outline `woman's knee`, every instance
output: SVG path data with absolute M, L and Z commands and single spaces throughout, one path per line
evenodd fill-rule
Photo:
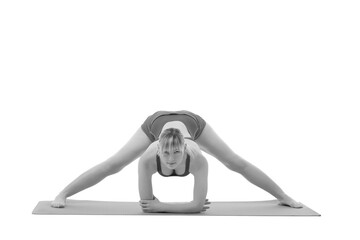
M 117 152 L 112 156 L 113 159 L 117 159 L 120 161 L 125 161 L 126 163 L 127 159 L 130 162 L 137 158 L 150 146 L 151 142 L 142 130 L 140 127 L 138 130 L 124 146 Z
M 120 171 L 127 165 L 135 159 L 120 159 L 114 156 L 113 156 L 101 164 L 102 171 L 106 172 L 105 173 L 105 174 L 110 175 L 117 173 Z
M 110 165 L 108 166 L 108 170 L 107 170 L 109 174 L 110 175 L 115 174 L 121 171 L 125 166 L 126 165 L 115 164 Z
M 234 171 L 238 172 L 242 172 L 249 164 L 246 160 L 240 157 L 240 156 L 236 154 L 232 154 L 228 156 L 227 156 L 221 160 L 223 164 L 231 170 Z

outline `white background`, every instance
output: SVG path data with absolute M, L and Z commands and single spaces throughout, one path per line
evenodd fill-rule
M 360 133 L 359 94 L 360 38 L 359 34 L 360 10 L 356 1 L 114 1 L 0 1 L 0 101 L 1 107 L 0 130 L 2 239 L 32 238 L 44 239 L 119 239 L 123 237 L 141 239 L 181 239 L 195 237 L 233 239 L 304 239 L 335 238 L 356 239 L 359 235 L 355 222 L 359 215 L 358 172 Z M 89 168 L 105 160 L 120 149 L 148 116 L 158 110 L 189 110 L 203 117 L 234 151 L 261 169 L 280 185 L 289 195 L 320 213 L 322 217 L 242 217 L 128 216 L 40 216 L 30 214 L 39 200 L 52 200 L 69 182 Z M 208 198 L 212 201 L 270 200 L 272 196 L 248 182 L 240 175 L 229 170 L 215 159 L 206 154 L 209 164 L 209 185 Z M 138 201 L 137 180 L 137 160 L 121 172 L 72 197 L 78 199 Z M 191 198 L 193 178 L 163 178 L 154 176 L 154 192 L 162 200 L 187 200 Z

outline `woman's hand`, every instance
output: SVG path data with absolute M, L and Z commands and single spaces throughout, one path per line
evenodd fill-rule
M 162 212 L 161 205 L 160 201 L 156 198 L 153 200 L 141 200 L 139 201 L 140 205 L 142 208 L 143 212 L 147 213 Z

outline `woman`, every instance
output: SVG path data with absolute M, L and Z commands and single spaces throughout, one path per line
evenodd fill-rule
M 98 183 L 106 177 L 118 172 L 130 163 L 141 156 L 149 147 L 152 149 L 162 132 L 170 128 L 178 128 L 184 137 L 188 137 L 193 142 L 197 144 L 201 150 L 221 161 L 226 167 L 243 175 L 250 182 L 268 192 L 279 200 L 280 204 L 291 207 L 300 208 L 304 205 L 295 201 L 290 197 L 273 181 L 264 173 L 259 169 L 239 156 L 219 137 L 208 123 L 198 115 L 185 110 L 179 111 L 158 111 L 148 117 L 128 142 L 116 153 L 108 159 L 92 168 L 81 175 L 62 190 L 52 203 L 51 207 L 64 207 L 66 203 L 67 198 L 77 193 Z M 151 205 L 152 201 L 159 201 L 151 198 L 146 201 Z M 148 198 L 149 193 L 145 193 L 144 197 Z

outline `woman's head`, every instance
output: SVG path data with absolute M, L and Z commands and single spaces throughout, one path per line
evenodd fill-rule
M 179 129 L 173 128 L 168 128 L 162 132 L 159 138 L 159 142 L 158 149 L 161 161 L 169 168 L 174 169 L 181 163 L 184 158 L 184 155 L 186 147 L 185 141 L 183 136 Z

